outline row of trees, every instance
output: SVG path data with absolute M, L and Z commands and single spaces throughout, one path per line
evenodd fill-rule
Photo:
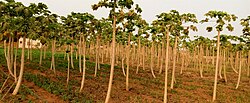
M 213 101 L 216 97 L 217 77 L 222 78 L 222 67 L 225 81 L 227 81 L 226 76 L 226 66 L 230 66 L 239 76 L 237 87 L 238 89 L 241 75 L 241 66 L 245 64 L 247 68 L 249 77 L 250 51 L 249 45 L 250 35 L 250 28 L 249 26 L 250 16 L 241 20 L 241 24 L 244 28 L 242 37 L 221 35 L 221 33 L 225 27 L 230 31 L 233 31 L 233 26 L 229 23 L 238 19 L 235 15 L 220 11 L 210 11 L 204 15 L 207 17 L 200 23 L 210 22 L 214 22 L 216 26 L 212 27 L 207 27 L 208 32 L 211 32 L 214 27 L 218 33 L 217 37 L 217 42 L 201 36 L 197 36 L 195 40 L 190 40 L 188 35 L 190 30 L 197 31 L 195 23 L 198 23 L 195 14 L 187 13 L 181 14 L 177 11 L 173 10 L 159 14 L 156 19 L 149 25 L 141 16 L 142 10 L 137 3 L 135 6 L 133 0 L 103 0 L 96 4 L 92 5 L 92 9 L 96 10 L 101 7 L 109 8 L 110 12 L 109 17 L 105 18 L 97 19 L 91 14 L 87 13 L 75 13 L 73 12 L 66 17 L 53 14 L 49 11 L 47 6 L 41 3 L 25 6 L 21 3 L 13 0 L 0 1 L 0 33 L 0 40 L 4 42 L 4 47 L 9 76 L 14 78 L 14 83 L 16 86 L 12 94 L 16 95 L 21 84 L 24 67 L 24 61 L 25 45 L 22 46 L 21 60 L 20 67 L 20 71 L 17 68 L 17 57 L 18 39 L 23 37 L 23 44 L 27 38 L 35 40 L 38 39 L 42 42 L 42 48 L 40 48 L 40 60 L 39 64 L 42 65 L 42 60 L 45 58 L 46 48 L 51 47 L 52 56 L 50 69 L 56 73 L 55 56 L 56 48 L 63 48 L 68 61 L 67 84 L 70 76 L 70 68 L 74 68 L 74 52 L 79 62 L 79 70 L 82 74 L 82 80 L 80 90 L 81 92 L 84 86 L 86 64 L 86 55 L 88 55 L 96 61 L 94 77 L 100 68 L 100 63 L 110 63 L 111 65 L 109 85 L 105 102 L 109 102 L 115 65 L 121 65 L 123 73 L 126 78 L 126 90 L 129 91 L 129 70 L 131 66 L 136 68 L 136 74 L 142 68 L 144 71 L 148 63 L 153 78 L 156 78 L 155 72 L 157 67 L 160 75 L 165 65 L 165 79 L 164 102 L 167 103 L 167 82 L 169 65 L 172 65 L 172 70 L 171 89 L 174 89 L 176 63 L 181 60 L 181 72 L 189 65 L 194 65 L 194 68 L 199 68 L 201 79 L 203 76 L 203 70 L 205 66 L 208 68 L 210 63 L 215 64 L 215 77 L 214 82 Z M 32 57 L 30 51 L 27 57 Z M 238 42 L 233 45 L 232 41 Z M 17 75 L 17 71 L 19 71 L 19 75 Z

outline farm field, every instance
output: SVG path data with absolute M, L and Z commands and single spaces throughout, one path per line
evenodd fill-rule
M 217 0 L 213 1 L 209 0 L 196 1 L 160 0 L 120 0 L 52 0 L 36 1 L 30 0 L 0 0 L 0 103 L 209 103 L 213 102 L 218 103 L 250 103 L 250 10 L 246 4 L 250 4 L 249 0 L 243 0 L 222 2 Z
M 67 60 L 64 60 L 64 53 L 55 53 L 57 70 L 55 75 L 50 68 L 50 57 L 44 60 L 43 66 L 38 66 L 39 58 L 39 50 L 33 50 L 33 60 L 25 62 L 25 66 L 24 79 L 18 95 L 13 96 L 9 93 L 7 93 L 2 102 L 35 102 L 33 103 L 42 102 L 53 102 L 57 101 L 61 103 L 72 102 L 101 103 L 105 98 L 108 82 L 110 65 L 106 64 L 101 64 L 101 68 L 98 72 L 97 77 L 94 77 L 94 71 L 95 63 L 91 60 L 87 60 L 86 65 L 87 65 L 86 74 L 86 81 L 83 92 L 79 93 L 79 89 L 81 84 L 81 74 L 78 70 L 77 65 L 75 65 L 76 68 L 70 70 L 70 78 L 68 86 L 66 86 L 67 65 Z M 160 103 L 162 102 L 164 87 L 164 74 L 156 74 L 157 78 L 153 78 L 150 72 L 149 68 L 142 70 L 136 75 L 135 70 L 132 66 L 130 74 L 130 86 L 129 91 L 125 91 L 125 76 L 123 76 L 121 67 L 115 65 L 115 70 L 113 88 L 110 102 L 113 103 L 121 102 L 126 103 Z M 214 68 L 204 69 L 204 78 L 200 78 L 199 74 L 199 70 L 195 70 L 194 68 L 190 67 L 184 70 L 182 75 L 179 74 L 180 67 L 177 62 L 176 81 L 173 90 L 168 89 L 169 93 L 168 96 L 169 98 L 168 102 L 200 102 L 207 103 L 211 102 L 214 73 Z M 247 78 L 245 73 L 242 74 L 242 78 L 240 86 L 236 91 L 235 87 L 237 82 L 237 75 L 232 70 L 228 69 L 228 81 L 226 84 L 221 78 L 218 83 L 218 93 L 217 102 L 230 103 L 228 102 L 245 103 L 250 102 L 250 80 Z M 5 61 L 3 59 L 3 49 L 0 49 L 1 63 L 0 65 L 1 69 L 0 87 L 7 77 L 7 70 Z M 1 93 L 0 98 L 3 98 L 10 85 L 14 82 L 10 78 L 7 82 L 9 86 Z M 48 51 L 47 56 L 52 55 Z M 77 64 L 77 59 L 74 64 Z

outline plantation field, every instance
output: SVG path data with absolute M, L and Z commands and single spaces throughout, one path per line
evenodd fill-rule
M 81 83 L 82 73 L 79 72 L 78 65 L 78 60 L 74 60 L 74 69 L 70 68 L 70 75 L 69 84 L 66 86 L 67 70 L 67 60 L 64 59 L 64 54 L 59 52 L 55 53 L 56 73 L 55 75 L 50 69 L 51 53 L 47 52 L 47 57 L 43 62 L 42 66 L 39 66 L 39 50 L 33 50 L 33 60 L 29 61 L 25 59 L 25 70 L 21 88 L 16 96 L 11 95 L 14 86 L 9 90 L 14 80 L 12 78 L 7 81 L 7 85 L 0 94 L 1 102 L 6 103 L 20 102 L 23 103 L 49 103 L 53 102 L 64 103 L 70 102 L 75 103 L 100 103 L 104 102 L 108 86 L 110 68 L 110 64 L 101 64 L 101 68 L 99 69 L 95 78 L 94 73 L 95 64 L 92 57 L 87 56 L 86 69 L 86 78 L 84 87 L 81 93 L 79 91 Z M 136 67 L 131 67 L 130 72 L 129 92 L 125 90 L 125 77 L 122 72 L 120 64 L 116 64 L 114 74 L 114 78 L 111 95 L 110 103 L 160 103 L 163 101 L 164 89 L 164 73 L 158 75 L 158 70 L 155 69 L 156 78 L 153 78 L 150 72 L 150 68 L 148 67 L 144 70 L 140 69 L 138 74 L 136 74 Z M 199 77 L 199 70 L 194 69 L 192 65 L 190 65 L 184 69 L 182 76 L 180 73 L 180 63 L 177 61 L 176 76 L 176 82 L 173 89 L 168 88 L 168 102 L 173 103 L 181 103 L 186 102 L 193 103 L 197 102 L 202 103 L 207 103 L 212 102 L 214 73 L 214 67 L 211 66 L 207 69 L 204 68 L 204 78 Z M 226 83 L 221 79 L 218 80 L 217 96 L 216 102 L 221 103 L 250 103 L 250 79 L 246 77 L 245 67 L 242 71 L 242 76 L 239 88 L 236 91 L 235 87 L 237 82 L 238 74 L 234 73 L 230 67 L 227 68 L 228 82 Z M 0 49 L 0 88 L 4 83 L 8 73 L 6 62 L 4 55 L 3 49 Z M 18 54 L 18 64 L 17 69 L 19 69 L 20 56 Z M 169 69 L 169 74 L 170 75 L 172 69 Z M 171 80 L 170 76 L 167 81 Z M 168 86 L 170 88 L 170 81 Z M 172 66 L 170 62 L 170 68 Z

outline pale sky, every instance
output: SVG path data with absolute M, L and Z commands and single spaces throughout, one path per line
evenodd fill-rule
M 242 28 L 238 21 L 242 18 L 245 18 L 250 15 L 250 10 L 249 6 L 250 4 L 250 0 L 134 0 L 135 4 L 139 4 L 143 11 L 142 13 L 142 17 L 149 23 L 157 18 L 155 16 L 163 12 L 168 12 L 171 10 L 176 10 L 180 12 L 181 13 L 195 13 L 199 21 L 205 18 L 204 15 L 207 12 L 211 10 L 215 10 L 226 11 L 227 13 L 234 14 L 239 17 L 237 21 L 233 23 L 232 23 L 235 28 L 233 32 L 227 32 L 226 28 L 222 33 L 223 34 L 240 35 L 242 34 Z M 73 11 L 74 12 L 88 12 L 94 15 L 98 18 L 105 17 L 107 17 L 109 13 L 109 9 L 98 9 L 97 11 L 93 11 L 90 6 L 98 2 L 100 0 L 17 0 L 15 1 L 21 2 L 26 5 L 30 3 L 36 3 L 41 2 L 47 5 L 52 13 L 55 13 L 62 16 L 65 16 L 69 14 Z M 210 38 L 215 37 L 216 33 L 214 29 L 211 33 L 206 32 L 206 26 L 212 26 L 215 24 L 209 25 L 211 24 L 198 24 L 197 26 L 199 31 L 197 32 L 190 32 L 190 36 L 199 35 Z

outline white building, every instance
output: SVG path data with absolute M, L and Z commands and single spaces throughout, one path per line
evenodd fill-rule
M 26 37 L 25 48 L 29 48 L 30 45 L 31 47 L 32 48 L 41 48 L 42 44 L 41 45 L 40 40 L 36 40 L 28 39 Z M 19 41 L 19 48 L 22 48 L 23 42 L 23 38 L 20 38 Z

